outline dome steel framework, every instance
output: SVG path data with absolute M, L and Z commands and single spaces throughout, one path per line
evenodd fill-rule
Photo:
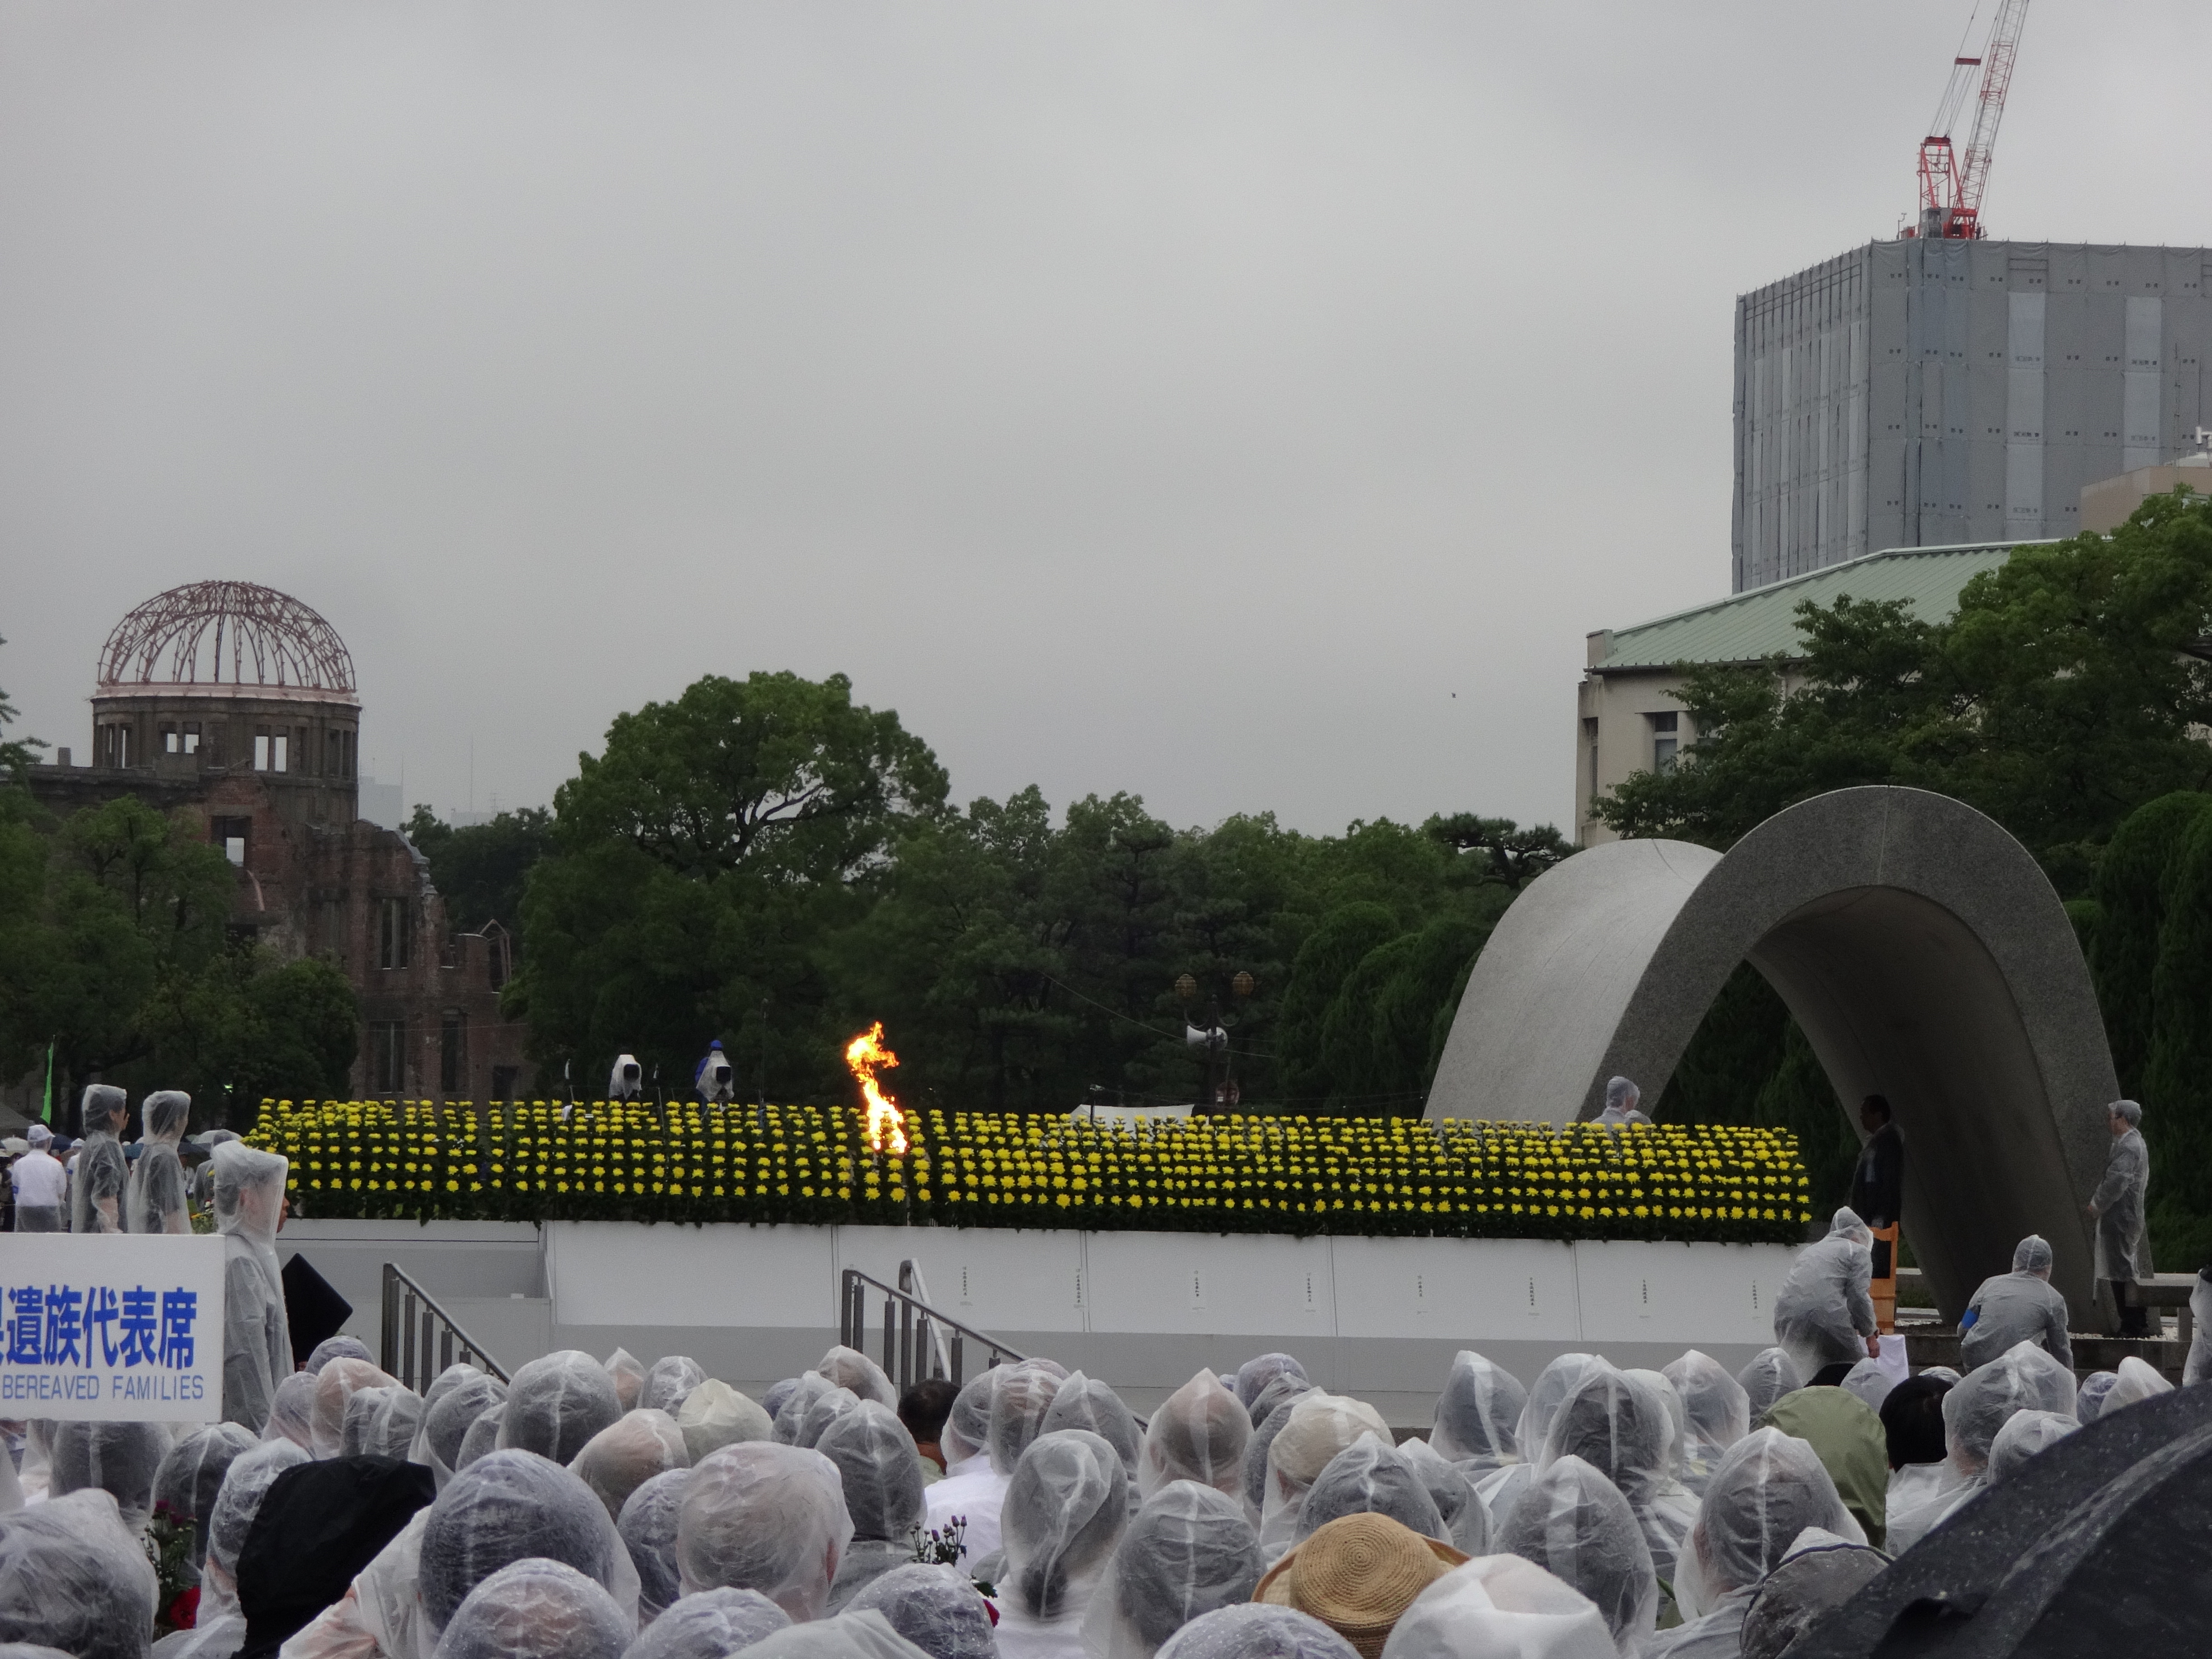
M 252 583 L 208 580 L 173 588 L 137 606 L 117 624 L 103 648 L 99 680 L 103 692 L 190 686 L 278 687 L 349 697 L 356 690 L 353 664 L 347 648 L 331 624 L 310 607 L 282 592 Z

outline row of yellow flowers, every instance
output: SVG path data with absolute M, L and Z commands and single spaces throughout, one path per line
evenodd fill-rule
M 1808 1181 L 1794 1137 L 1784 1130 L 1710 1125 L 1603 1128 L 1511 1122 L 1224 1115 L 1121 1127 L 1076 1116 L 910 1111 L 904 1156 L 873 1154 L 854 1109 L 616 1103 L 454 1104 L 447 1103 L 266 1102 L 252 1140 L 291 1159 L 291 1195 L 298 1213 L 319 1217 L 856 1223 L 1310 1233 L 1796 1241 L 1810 1218 Z

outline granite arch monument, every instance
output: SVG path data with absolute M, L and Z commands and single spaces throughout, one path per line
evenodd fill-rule
M 1659 840 L 1610 842 L 1547 871 L 1508 911 L 1472 971 L 1428 1097 L 1429 1116 L 1575 1121 L 1596 1115 L 1609 1076 L 1631 1076 L 1656 1103 L 1713 1000 L 1737 963 L 1749 960 L 1788 1004 L 1847 1109 L 1869 1092 L 1887 1095 L 1908 1144 L 1905 1234 L 1945 1316 L 1955 1320 L 1983 1276 L 2008 1270 L 2016 1239 L 2039 1231 L 2055 1248 L 2054 1284 L 2069 1297 L 2077 1330 L 2108 1327 L 2093 1294 L 2093 1243 L 2082 1206 L 2101 1174 L 2108 1144 L 2105 1109 L 2118 1088 L 2087 969 L 2062 902 L 2031 854 L 1996 823 L 1954 799 L 1916 789 L 1869 786 L 1818 796 L 1778 812 L 1723 854 L 1694 844 Z

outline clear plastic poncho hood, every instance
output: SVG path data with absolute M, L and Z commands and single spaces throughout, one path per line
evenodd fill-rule
M 166 1425 L 147 1422 L 60 1421 L 49 1431 L 51 1494 L 57 1496 L 85 1490 L 104 1491 L 115 1499 L 123 1524 L 135 1534 L 143 1532 L 151 1515 L 155 1477 L 172 1443 Z
M 800 1622 L 821 1617 L 841 1558 L 852 1540 L 853 1529 L 837 1468 L 817 1451 L 761 1441 L 728 1446 L 714 1452 L 694 1467 L 678 1516 L 677 1556 L 683 1593 L 725 1585 L 759 1589 Z
M 2015 1412 L 2037 1409 L 2072 1417 L 2076 1397 L 2073 1373 L 2033 1342 L 2021 1341 L 1996 1359 L 1977 1368 L 1945 1395 L 1942 1404 L 1948 1457 L 1958 1474 L 1970 1477 L 1984 1473 L 1996 1433 Z
M 709 1453 L 726 1445 L 769 1441 L 775 1437 L 775 1426 L 769 1413 L 757 1402 L 720 1380 L 709 1378 L 695 1386 L 674 1413 L 693 1463 L 697 1464 Z
M 860 1352 L 841 1345 L 830 1349 L 815 1368 L 816 1372 L 862 1401 L 870 1401 L 894 1409 L 897 1403 L 897 1391 L 883 1369 Z
M 1677 1474 L 1692 1491 L 1702 1495 L 1712 1470 L 1730 1447 L 1749 1432 L 1752 1414 L 1747 1389 L 1718 1362 L 1693 1348 L 1662 1369 L 1662 1373 L 1674 1386 L 1684 1408 L 1687 1431 L 1683 1466 Z
M 1510 1525 L 1498 1542 L 1503 1551 L 1534 1562 L 1590 1600 L 1598 1608 L 1622 1654 L 1634 1653 L 1652 1636 L 1659 1610 L 1659 1587 L 1653 1559 L 1639 1523 L 1627 1501 L 1607 1478 L 1579 1458 L 1568 1454 L 1550 1462 L 1533 1480 L 1516 1503 Z
M 639 1404 L 644 1407 L 663 1411 L 673 1417 L 693 1390 L 708 1379 L 699 1362 L 687 1356 L 663 1356 L 649 1368 Z
M 1249 1602 L 1263 1569 L 1258 1540 L 1239 1500 L 1195 1482 L 1177 1480 L 1146 1498 L 1127 1526 L 1087 1611 L 1083 1629 L 1085 1646 L 1093 1659 L 1151 1659 L 1161 1645 L 1190 1620 L 1220 1607 Z
M 791 1624 L 789 1615 L 758 1591 L 724 1587 L 699 1592 L 659 1615 L 629 1649 L 624 1659 L 726 1659 Z
M 894 1568 L 862 1589 L 848 1605 L 847 1613 L 871 1611 L 881 1613 L 901 1636 L 933 1659 L 999 1659 L 990 1614 L 983 1598 L 965 1575 L 947 1565 L 915 1564 Z
M 1348 1514 L 1370 1513 L 1383 1515 L 1424 1536 L 1449 1543 L 1449 1534 L 1425 1481 L 1408 1460 L 1371 1431 L 1333 1458 L 1314 1480 L 1301 1507 L 1295 1538 L 1301 1541 L 1322 1525 Z
M 1160 1650 L 1161 1659 L 1360 1659 L 1358 1651 L 1348 1640 L 1316 1618 L 1283 1605 L 1249 1603 L 1201 1615 L 1176 1634 Z
M 1063 1429 L 1083 1429 L 1098 1435 L 1115 1449 L 1133 1481 L 1137 1476 L 1141 1437 L 1133 1414 L 1115 1392 L 1102 1381 L 1092 1379 L 1079 1370 L 1061 1382 L 1042 1420 L 1040 1433 Z
M 1118 1455 L 1103 1439 L 1086 1431 L 1069 1430 L 1039 1436 L 1024 1453 L 1007 1488 L 1000 1519 L 1006 1573 L 999 1589 L 1016 1609 L 1034 1620 L 1051 1620 L 1085 1605 L 1103 1573 L 1128 1520 L 1127 1480 Z M 1219 1389 L 1234 1408 L 1234 1398 Z
M 1249 1412 L 1212 1372 L 1201 1370 L 1172 1395 L 1151 1418 L 1139 1453 L 1137 1484 L 1146 1498 L 1172 1481 L 1188 1480 L 1234 1496 L 1241 1493 L 1243 1453 L 1252 1431 Z
M 855 1539 L 905 1543 L 926 1516 L 923 1472 L 912 1436 L 890 1407 L 866 1400 L 836 1419 L 824 1431 L 814 1448 L 836 1468 Z
M 144 1659 L 156 1607 L 157 1578 L 137 1540 L 123 1524 L 112 1499 L 103 1492 L 87 1490 L 64 1495 L 0 1518 L 0 1640 L 59 1647 L 76 1659 Z
M 1516 1659 L 1615 1659 L 1616 1647 L 1602 1615 L 1588 1599 L 1530 1560 L 1510 1554 L 1474 1559 L 1451 1570 L 1422 1591 L 1400 1617 L 1381 1650 L 1385 1659 L 1488 1659 L 1510 1654 Z
M 1485 1468 L 1498 1468 L 1522 1455 L 1515 1435 L 1528 1403 L 1528 1394 L 1516 1378 L 1479 1353 L 1462 1349 L 1455 1358 L 1435 1408 L 1429 1443 L 1443 1458 L 1455 1462 L 1473 1462 Z
M 1754 1585 L 1776 1565 L 1806 1528 L 1819 1528 L 1851 1542 L 1864 1544 L 1864 1534 L 1811 1445 L 1769 1426 L 1755 1430 L 1731 1449 L 1714 1473 L 1680 1561 L 1674 1588 L 1686 1622 L 1709 1612 L 1723 1595 Z
M 635 1622 L 637 1579 L 602 1504 L 575 1474 L 536 1454 L 519 1449 L 492 1450 L 455 1474 L 430 1505 L 421 1536 L 419 1587 L 422 1607 L 433 1631 L 442 1632 L 469 1593 L 504 1566 L 536 1557 L 560 1562 L 592 1577 Z
M 667 1413 L 642 1407 L 618 1419 L 588 1441 L 569 1467 L 604 1504 L 611 1518 L 617 1516 L 629 1496 L 649 1479 L 672 1470 L 690 1468 L 690 1461 L 682 1432 Z
M 447 1624 L 435 1651 L 437 1659 L 619 1659 L 633 1634 L 631 1625 L 599 1582 L 556 1560 L 532 1559 L 515 1562 L 490 1575 L 471 1591 Z
M 571 1462 L 590 1439 L 623 1414 L 614 1379 L 603 1365 L 581 1350 L 558 1351 L 521 1366 L 511 1382 L 498 1438 L 499 1448 L 530 1450 L 564 1466 Z

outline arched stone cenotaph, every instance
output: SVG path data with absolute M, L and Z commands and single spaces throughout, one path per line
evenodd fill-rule
M 1954 1321 L 1983 1277 L 2008 1270 L 2014 1243 L 2032 1231 L 2049 1238 L 2076 1329 L 2104 1329 L 2109 1322 L 2093 1297 L 2093 1240 L 2081 1207 L 2101 1175 L 2108 1144 L 2105 1109 L 2118 1085 L 2087 967 L 2059 898 L 2028 852 L 1993 821 L 1953 799 L 1916 789 L 1877 787 L 1835 791 L 1778 812 L 1723 855 L 1692 843 L 1623 840 L 1582 852 L 1545 873 L 1508 910 L 1472 972 L 1428 1097 L 1427 1115 L 1569 1121 L 1595 1115 L 1610 1076 L 1631 1076 L 1655 1104 L 1703 1018 L 1735 965 L 1748 959 L 1775 988 L 1803 1030 L 1848 1113 L 1869 1092 L 1887 1095 L 1908 1146 L 1905 1230 L 1943 1314 Z

